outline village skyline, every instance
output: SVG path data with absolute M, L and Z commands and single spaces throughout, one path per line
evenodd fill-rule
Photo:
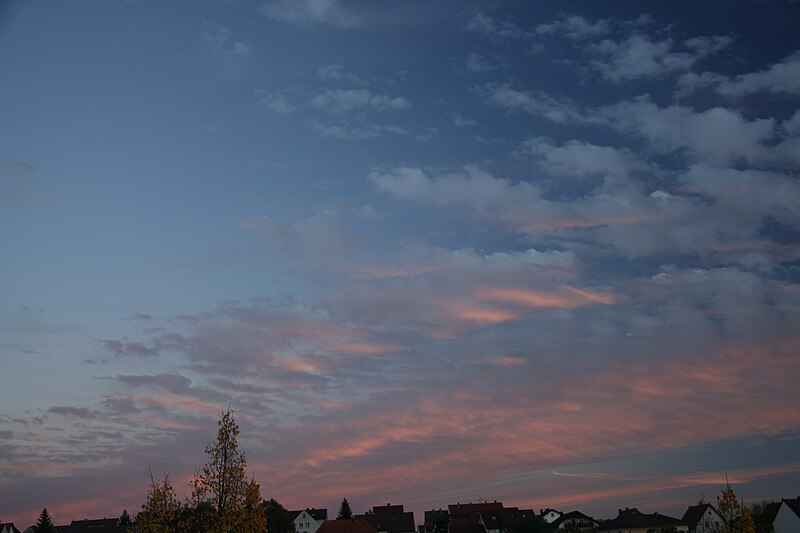
M 504 501 L 507 506 L 574 509 L 601 517 L 625 506 L 675 515 L 703 496 L 712 501 L 726 475 L 746 503 L 796 497 L 800 491 L 800 55 L 800 2 L 791 0 L 705 0 L 701 2 L 552 0 L 177 0 L 8 0 L 0 2 L 0 519 L 17 521 L 49 509 L 56 517 L 83 518 L 141 505 L 151 472 L 169 474 L 180 499 L 188 495 L 222 409 L 234 409 L 250 474 L 287 507 L 334 506 L 345 495 L 356 509 L 394 501 L 420 513 L 432 502 Z

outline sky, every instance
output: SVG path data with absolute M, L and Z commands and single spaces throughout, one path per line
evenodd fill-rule
M 136 512 L 146 496 L 149 472 L 169 475 L 180 497 L 186 496 L 223 408 L 230 405 L 241 428 L 240 445 L 265 498 L 275 498 L 288 508 L 327 507 L 332 515 L 345 496 L 357 513 L 391 501 L 417 513 L 452 503 L 486 500 L 535 509 L 550 507 L 610 518 L 623 506 L 681 516 L 687 505 L 715 498 L 726 475 L 747 503 L 800 494 L 800 32 L 800 3 L 786 0 L 622 1 L 296 0 L 232 1 L 11 0 L 0 4 L 0 519 L 28 526 L 46 506 L 57 523 Z

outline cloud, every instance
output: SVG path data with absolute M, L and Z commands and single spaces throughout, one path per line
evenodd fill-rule
M 345 115 L 354 111 L 370 109 L 378 111 L 394 111 L 408 109 L 411 104 L 403 97 L 392 97 L 385 95 L 375 95 L 364 89 L 351 89 L 345 90 L 337 89 L 328 91 L 315 97 L 310 103 L 317 108 L 334 115 Z
M 460 113 L 452 113 L 452 121 L 454 125 L 461 128 L 464 127 L 475 126 L 477 125 L 477 121 L 467 118 L 463 117 Z
M 387 173 L 372 171 L 367 178 L 380 190 L 401 198 L 418 201 L 425 204 L 440 205 L 463 204 L 483 209 L 495 209 L 508 206 L 509 200 L 517 197 L 519 204 L 528 204 L 541 198 L 542 191 L 534 185 L 527 183 L 514 184 L 509 180 L 496 178 L 476 167 L 466 167 L 464 174 L 448 174 L 433 178 L 428 177 L 422 169 L 405 167 L 401 167 Z
M 252 44 L 239 40 L 233 40 L 229 29 L 222 26 L 208 26 L 201 34 L 202 39 L 208 43 L 214 51 L 228 58 L 248 58 L 253 54 L 254 48 Z
M 50 413 L 68 416 L 72 416 L 80 418 L 89 418 L 93 417 L 94 413 L 89 409 L 84 407 L 79 408 L 70 406 L 54 406 L 49 408 L 47 412 Z
M 583 16 L 571 15 L 549 23 L 540 24 L 535 27 L 535 33 L 538 35 L 550 35 L 563 36 L 573 40 L 589 39 L 609 33 L 611 29 L 611 25 L 609 20 L 599 20 L 595 22 L 591 22 Z
M 672 39 L 653 41 L 647 34 L 633 34 L 623 41 L 619 42 L 608 39 L 590 47 L 590 51 L 596 56 L 590 64 L 607 79 L 616 83 L 641 78 L 657 78 L 691 69 L 695 63 L 707 56 L 720 50 L 732 42 L 731 38 L 722 36 L 710 37 L 696 37 L 685 42 L 686 51 L 676 51 Z
M 322 252 L 339 252 L 352 249 L 358 240 L 343 227 L 340 213 L 332 210 L 324 210 L 317 214 L 308 218 L 289 223 L 277 221 L 266 217 L 253 218 L 243 222 L 245 227 L 256 231 L 269 241 L 278 245 L 285 250 L 294 251 L 310 250 L 315 253 Z
M 385 135 L 398 135 L 405 136 L 410 134 L 409 130 L 398 126 L 390 125 L 366 124 L 368 125 L 354 125 L 347 122 L 341 122 L 337 124 L 331 124 L 323 122 L 319 120 L 309 119 L 307 122 L 308 126 L 315 132 L 325 137 L 329 137 L 344 140 L 363 140 L 379 138 Z
M 493 39 L 518 39 L 523 38 L 527 35 L 519 26 L 509 21 L 500 21 L 491 16 L 477 10 L 470 18 L 466 24 L 467 31 L 478 33 Z
M 280 115 L 290 115 L 296 108 L 290 101 L 287 95 L 279 92 L 270 93 L 261 91 L 257 93 L 261 95 L 259 102 L 259 105 L 265 109 Z
M 790 95 L 800 95 L 800 52 L 796 52 L 762 71 L 741 75 L 733 79 L 722 79 L 716 88 L 721 95 L 738 97 L 750 93 L 767 92 Z
M 36 169 L 31 165 L 21 161 L 11 159 L 7 159 L 2 162 L 1 170 L 2 168 L 2 173 L 18 178 L 32 178 L 36 173 Z
M 333 63 L 317 68 L 317 75 L 319 79 L 332 81 L 354 83 L 363 83 L 362 79 L 353 73 L 346 71 L 340 63 Z
M 580 121 L 585 121 L 584 117 L 577 106 L 568 100 L 559 99 L 543 92 L 533 93 L 517 90 L 506 84 L 489 84 L 476 88 L 477 92 L 485 98 L 489 103 L 507 110 L 509 112 L 522 112 L 544 117 L 553 122 L 560 123 L 566 123 Z
M 143 357 L 150 356 L 155 356 L 159 355 L 159 351 L 158 347 L 149 348 L 140 342 L 125 342 L 118 340 L 99 340 L 102 347 L 117 356 L 126 356 L 131 355 Z
M 116 378 L 120 383 L 136 387 L 143 386 L 153 386 L 164 389 L 177 394 L 182 394 L 187 392 L 191 384 L 191 380 L 176 372 L 174 373 L 164 373 L 157 375 L 121 375 Z M 117 407 L 120 405 L 118 400 Z
M 466 63 L 466 68 L 467 72 L 475 74 L 480 73 L 485 73 L 490 72 L 498 68 L 498 66 L 479 55 L 472 52 L 467 58 Z
M 306 25 L 325 24 L 341 28 L 354 28 L 362 25 L 362 20 L 353 13 L 345 9 L 338 0 L 276 0 L 262 5 L 258 10 L 264 15 L 271 19 L 288 23 Z
M 777 243 L 765 243 L 761 234 L 769 220 L 784 228 L 794 227 L 799 222 L 791 213 L 799 212 L 795 201 L 800 195 L 789 176 L 780 172 L 729 169 L 708 164 L 696 164 L 678 176 L 672 193 L 638 182 L 637 173 L 649 171 L 630 152 L 573 141 L 559 147 L 535 139 L 528 150 L 541 157 L 540 167 L 552 174 L 584 179 L 596 172 L 609 172 L 607 176 L 587 193 L 562 193 L 555 198 L 549 191 L 558 185 L 545 182 L 513 182 L 474 168 L 468 168 L 462 173 L 430 175 L 423 169 L 401 167 L 388 172 L 372 172 L 368 179 L 380 190 L 397 198 L 436 208 L 459 208 L 465 217 L 491 223 L 540 243 L 558 242 L 562 246 L 580 251 L 585 258 L 614 251 L 631 257 L 677 253 L 702 253 L 720 260 L 767 269 L 774 268 L 776 263 L 792 261 L 797 254 Z M 771 193 L 761 193 L 765 186 Z
M 674 105 L 661 108 L 644 96 L 599 109 L 598 113 L 615 129 L 642 137 L 647 140 L 652 148 L 663 153 L 684 150 L 695 157 L 712 162 L 733 163 L 741 159 L 753 162 L 766 157 L 764 144 L 775 136 L 775 119 L 747 119 L 738 111 L 720 107 L 714 107 L 698 113 L 686 106 Z
M 642 162 L 628 149 L 621 149 L 605 146 L 600 146 L 576 140 L 571 140 L 560 146 L 556 146 L 544 138 L 531 138 L 522 143 L 522 152 L 537 158 L 538 167 L 550 175 L 577 178 L 583 178 L 598 174 L 620 177 L 627 177 L 634 171 L 646 169 L 646 165 Z

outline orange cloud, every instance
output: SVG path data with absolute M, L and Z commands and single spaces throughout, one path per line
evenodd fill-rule
M 582 307 L 594 303 L 609 305 L 615 303 L 616 299 L 613 295 L 566 286 L 560 286 L 558 291 L 552 292 L 535 291 L 527 289 L 507 288 L 486 288 L 479 290 L 478 295 L 483 299 L 520 304 L 530 307 L 564 309 Z
M 343 341 L 341 342 L 334 342 L 330 345 L 338 351 L 353 355 L 385 355 L 397 351 L 397 345 L 376 343 L 351 341 Z

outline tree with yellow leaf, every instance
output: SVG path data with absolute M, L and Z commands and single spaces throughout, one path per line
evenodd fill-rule
M 732 486 L 728 481 L 726 475 L 726 484 L 721 487 L 721 495 L 717 497 L 717 509 L 723 521 L 721 533 L 756 533 L 754 519 L 749 508 L 745 507 L 738 499 Z
M 177 533 L 180 529 L 180 521 L 182 508 L 169 479 L 169 474 L 165 474 L 162 480 L 156 480 L 149 470 L 150 486 L 147 497 L 135 519 L 135 532 L 140 533 Z
M 219 422 L 216 441 L 207 445 L 205 451 L 209 458 L 208 462 L 197 472 L 192 482 L 192 502 L 196 509 L 206 504 L 211 510 L 208 528 L 208 533 L 242 533 L 266 531 L 266 518 L 265 509 L 259 491 L 259 486 L 254 480 L 248 481 L 246 477 L 246 462 L 244 453 L 238 449 L 239 428 L 233 417 L 231 408 L 222 412 Z

